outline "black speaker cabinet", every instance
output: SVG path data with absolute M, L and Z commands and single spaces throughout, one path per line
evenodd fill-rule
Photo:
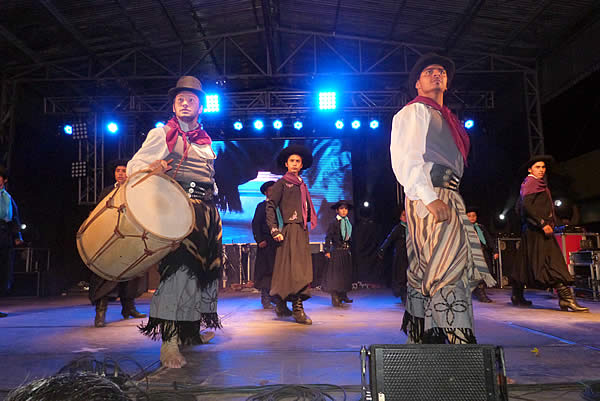
M 490 345 L 418 345 L 370 345 L 369 372 L 372 400 L 377 401 L 508 401 L 503 353 L 502 348 Z

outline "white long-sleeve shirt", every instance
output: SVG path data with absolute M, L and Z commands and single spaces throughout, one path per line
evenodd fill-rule
M 392 167 L 397 180 L 404 188 L 406 196 L 412 200 L 420 200 L 426 205 L 438 199 L 433 187 L 430 175 L 433 164 L 440 164 L 450 167 L 461 178 L 463 171 L 463 159 L 454 142 L 449 126 L 438 111 L 421 103 L 413 103 L 400 110 L 393 118 L 390 148 Z

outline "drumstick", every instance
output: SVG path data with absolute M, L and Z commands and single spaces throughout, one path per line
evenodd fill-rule
M 133 188 L 139 184 L 146 180 L 152 176 L 160 173 L 158 168 L 150 172 L 144 177 L 134 184 L 132 185 L 132 189 Z M 174 159 L 169 159 L 171 160 L 167 161 L 167 164 L 170 164 L 173 160 Z

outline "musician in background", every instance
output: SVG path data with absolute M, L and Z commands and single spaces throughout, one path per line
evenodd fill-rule
M 499 256 L 497 248 L 497 243 L 485 226 L 478 222 L 478 217 L 479 209 L 473 206 L 466 207 L 466 213 L 467 217 L 474 227 L 481 245 L 481 248 L 489 271 L 493 271 L 493 260 L 497 260 Z M 482 280 L 473 291 L 473 297 L 480 302 L 487 303 L 491 303 L 494 301 L 489 298 L 485 290 L 486 286 L 485 282 Z
M 109 301 L 111 297 L 115 298 L 119 296 L 122 307 L 121 313 L 124 319 L 133 318 L 143 318 L 147 315 L 136 310 L 135 299 L 143 294 L 146 289 L 144 276 L 124 282 L 110 281 L 102 278 L 94 273 L 92 273 L 90 279 L 89 299 L 96 308 L 96 313 L 94 321 L 95 327 L 104 327 L 106 324 L 106 314 Z M 109 169 L 114 175 L 115 183 L 104 188 L 99 197 L 101 203 L 114 190 L 123 185 L 127 179 L 127 160 L 117 160 L 110 163 Z
M 214 163 L 216 156 L 211 147 L 212 140 L 199 123 L 199 116 L 203 109 L 204 95 L 200 81 L 193 76 L 183 76 L 168 93 L 173 105 L 174 117 L 163 127 L 150 130 L 142 146 L 127 165 L 128 176 L 140 170 L 149 169 L 156 173 L 169 173 L 189 196 L 195 212 L 195 227 L 191 234 L 183 240 L 181 246 L 165 257 L 159 264 L 160 283 L 151 301 L 150 317 L 146 325 L 140 328 L 142 333 L 154 339 L 162 338 L 160 359 L 164 367 L 180 368 L 187 363 L 180 351 L 180 345 L 202 344 L 214 337 L 214 332 L 200 333 L 201 327 L 220 328 L 221 324 L 217 313 L 218 283 L 222 270 L 222 228 L 220 216 L 212 197 L 216 194 Z

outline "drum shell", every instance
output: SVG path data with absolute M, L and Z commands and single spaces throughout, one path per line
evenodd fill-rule
M 193 223 L 186 234 L 179 239 L 165 238 L 146 230 L 127 210 L 125 184 L 118 187 L 106 196 L 96 207 L 82 225 L 77 234 L 77 247 L 80 255 L 85 264 L 95 273 L 105 279 L 112 281 L 127 281 L 142 275 L 153 265 L 157 263 L 170 252 L 178 247 L 183 239 L 193 230 Z M 185 197 L 185 192 L 175 182 L 175 184 Z

